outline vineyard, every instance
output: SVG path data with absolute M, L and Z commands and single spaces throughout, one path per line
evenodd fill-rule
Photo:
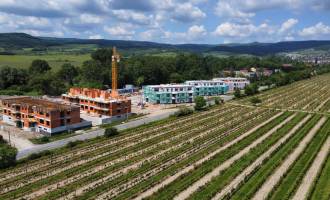
M 252 105 L 249 97 L 212 107 L 211 109 L 175 119 L 170 119 L 121 132 L 119 136 L 111 138 L 99 138 L 83 143 L 71 148 L 64 148 L 53 154 L 19 164 L 15 167 L 0 171 L 0 199 L 110 199 L 114 200 L 121 199 L 197 199 L 233 199 L 237 200 L 252 199 L 270 199 L 274 200 L 293 199 L 330 200 L 330 75 L 322 75 L 311 79 L 293 83 L 287 86 L 266 91 L 256 95 L 262 102 L 256 106 Z

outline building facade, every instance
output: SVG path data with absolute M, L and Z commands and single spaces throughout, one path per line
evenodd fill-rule
M 188 85 L 192 86 L 194 91 L 194 96 L 213 96 L 222 95 L 227 93 L 229 89 L 228 85 L 224 84 L 226 83 L 220 80 L 195 80 L 193 81 L 186 81 L 185 84 Z
M 71 88 L 67 94 L 63 94 L 62 97 L 63 100 L 69 103 L 72 103 L 80 106 L 80 109 L 88 114 L 100 117 L 104 117 L 106 121 L 104 123 L 110 122 L 114 117 L 119 119 L 127 117 L 131 112 L 131 100 L 124 97 L 112 98 L 110 92 L 104 90 L 84 88 Z
M 41 132 L 47 135 L 51 135 L 55 133 L 63 132 L 68 130 L 72 130 L 90 126 L 91 124 L 80 119 L 80 108 L 76 106 L 72 106 L 58 103 L 42 99 L 35 98 L 29 97 L 17 97 L 13 98 L 4 99 L 1 101 L 3 108 L 3 120 L 4 122 L 18 127 L 24 130 L 29 131 Z
M 144 100 L 147 102 L 155 104 L 166 104 L 187 103 L 192 103 L 193 101 L 193 87 L 189 85 L 179 84 L 166 84 L 162 85 L 151 85 L 143 87 L 143 92 Z
M 143 94 L 145 102 L 156 104 L 167 104 L 188 103 L 192 103 L 195 96 L 215 96 L 225 94 L 228 92 L 229 88 L 223 81 L 209 80 L 211 81 L 202 80 L 197 81 L 187 81 L 183 84 L 173 84 L 155 85 L 151 85 L 143 87 Z
M 225 78 L 215 78 L 212 80 L 219 81 L 223 81 L 227 86 L 228 84 L 229 90 L 230 91 L 232 91 L 236 89 L 244 89 L 248 84 L 249 86 L 250 82 L 248 79 L 245 78 L 227 77 Z

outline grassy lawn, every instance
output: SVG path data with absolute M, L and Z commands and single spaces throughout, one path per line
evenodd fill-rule
M 70 63 L 76 66 L 81 66 L 82 63 L 87 60 L 91 58 L 89 53 L 87 54 L 57 54 L 35 55 L 0 55 L 0 67 L 3 66 L 9 66 L 21 68 L 28 68 L 34 59 L 42 59 L 47 61 L 52 68 L 56 71 L 62 64 L 66 63 Z

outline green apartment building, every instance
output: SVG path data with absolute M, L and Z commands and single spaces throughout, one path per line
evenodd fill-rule
M 228 86 L 222 81 L 213 81 L 215 80 L 207 81 L 187 81 L 183 84 L 173 84 L 155 85 L 151 85 L 143 87 L 143 91 L 144 101 L 154 104 L 167 104 L 188 103 L 192 103 L 195 96 L 215 96 L 227 93 L 228 91 Z
M 155 104 L 166 104 L 187 103 L 192 103 L 193 101 L 193 87 L 189 85 L 179 84 L 165 84 L 163 85 L 153 85 L 145 86 L 143 89 L 143 93 L 145 102 L 147 102 Z

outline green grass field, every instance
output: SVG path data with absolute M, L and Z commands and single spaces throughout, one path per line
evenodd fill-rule
M 57 54 L 35 55 L 0 55 L 0 67 L 3 66 L 8 66 L 22 68 L 28 68 L 34 59 L 42 59 L 47 61 L 52 68 L 52 69 L 56 71 L 62 64 L 66 63 L 70 63 L 76 66 L 81 66 L 82 63 L 87 60 L 90 59 L 90 55 L 91 54 L 88 53 L 84 54 Z

